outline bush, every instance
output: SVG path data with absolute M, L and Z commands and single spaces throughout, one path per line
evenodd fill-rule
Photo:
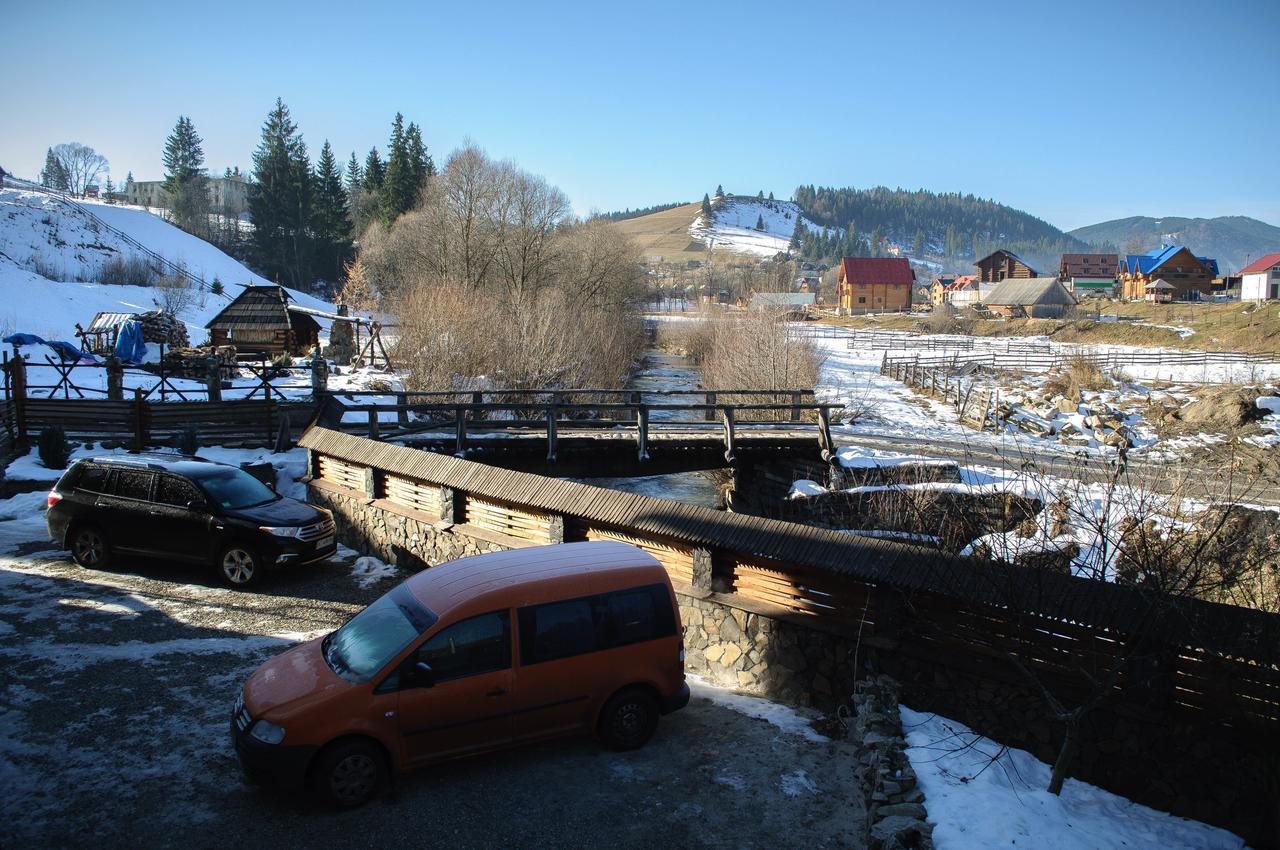
M 65 469 L 70 459 L 70 446 L 63 429 L 58 426 L 48 426 L 41 431 L 38 440 L 38 454 L 44 466 L 50 469 Z
M 762 389 L 807 389 L 816 387 L 824 358 L 811 339 L 791 334 L 786 323 L 765 312 L 757 312 L 733 320 L 710 323 L 712 338 L 701 364 L 703 384 L 707 389 L 716 390 L 739 388 Z M 734 397 L 721 395 L 721 403 L 760 403 L 763 399 L 753 396 Z M 743 417 L 751 419 L 769 419 L 768 411 Z M 786 419 L 791 414 L 785 410 L 776 412 L 773 418 Z
M 116 255 L 103 263 L 96 276 L 96 282 L 111 285 L 126 285 L 151 286 L 156 283 L 158 276 L 155 269 L 147 259 L 132 255 L 126 256 Z
M 180 453 L 186 456 L 193 456 L 198 453 L 200 446 L 199 434 L 197 429 L 194 425 L 188 424 L 182 427 L 177 436 L 177 447 Z

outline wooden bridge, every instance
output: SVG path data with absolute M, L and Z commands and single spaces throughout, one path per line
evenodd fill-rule
M 571 474 L 569 468 L 577 465 L 596 474 L 637 475 L 715 468 L 733 464 L 744 454 L 831 459 L 835 451 L 830 429 L 832 413 L 842 405 L 816 402 L 812 390 L 681 390 L 578 389 L 549 391 L 506 390 L 465 392 L 334 392 L 327 395 L 316 424 L 348 433 L 459 456 L 481 454 L 508 467 L 528 469 L 555 468 L 558 474 Z

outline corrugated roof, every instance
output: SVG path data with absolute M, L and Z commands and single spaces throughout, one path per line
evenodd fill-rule
M 1073 297 L 1055 278 L 1047 277 L 1021 279 L 1009 278 L 999 283 L 983 300 L 985 305 L 1008 306 L 1050 305 L 1055 304 L 1072 305 L 1076 303 Z
M 98 313 L 94 318 L 88 327 L 88 331 L 107 330 L 114 329 L 135 318 L 136 314 L 125 312 L 112 312 L 104 311 Z
M 907 258 L 881 258 L 843 257 L 842 262 L 842 272 L 844 280 L 848 282 L 868 284 L 909 285 L 915 282 L 915 275 Z
M 1239 272 L 1240 275 L 1260 273 L 1268 270 L 1280 264 L 1280 252 L 1265 255 L 1258 260 L 1248 265 Z
M 1177 288 L 1163 279 L 1158 279 L 1148 283 L 1144 286 L 1144 290 L 1148 289 L 1153 290 L 1173 290 Z
M 291 326 L 287 307 L 289 300 L 288 293 L 281 286 L 246 286 L 242 292 L 207 324 L 205 328 L 286 330 Z
M 1181 245 L 1167 245 L 1146 254 L 1134 255 L 1127 255 L 1120 262 L 1121 269 L 1131 274 L 1145 274 L 1150 275 L 1170 260 L 1174 256 L 1186 248 Z M 1218 265 L 1216 259 L 1196 256 L 1195 258 L 1201 263 L 1214 275 L 1218 275 Z

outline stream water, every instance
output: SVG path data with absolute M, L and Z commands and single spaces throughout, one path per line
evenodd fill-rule
M 673 500 L 687 504 L 713 508 L 717 508 L 718 498 L 716 488 L 711 479 L 697 472 L 682 473 L 637 477 L 582 478 L 575 480 L 601 487 Z M 699 376 L 696 368 L 684 357 L 650 348 L 643 365 L 634 375 L 628 385 L 631 389 L 649 392 L 695 389 L 699 388 Z M 672 411 L 654 411 L 650 421 L 660 421 L 677 415 Z

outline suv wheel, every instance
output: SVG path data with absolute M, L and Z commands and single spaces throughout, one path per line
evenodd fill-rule
M 316 761 L 310 776 L 313 790 L 325 803 L 340 808 L 354 808 L 367 802 L 384 782 L 386 773 L 386 764 L 382 752 L 372 743 L 362 740 L 349 740 L 334 745 L 323 751 Z
M 220 578 L 234 588 L 246 588 L 256 581 L 261 571 L 260 564 L 258 557 L 253 551 L 243 546 L 234 545 L 224 549 L 217 563 Z
M 74 528 L 71 533 L 71 553 L 76 563 L 82 567 L 90 569 L 100 569 L 106 567 L 110 560 L 110 551 L 104 534 L 99 528 L 93 525 L 82 525 Z
M 660 713 L 658 702 L 650 692 L 639 688 L 632 688 L 621 692 L 609 700 L 602 711 L 599 724 L 599 734 L 606 745 L 613 749 L 622 751 L 637 749 L 648 741 L 656 729 Z

